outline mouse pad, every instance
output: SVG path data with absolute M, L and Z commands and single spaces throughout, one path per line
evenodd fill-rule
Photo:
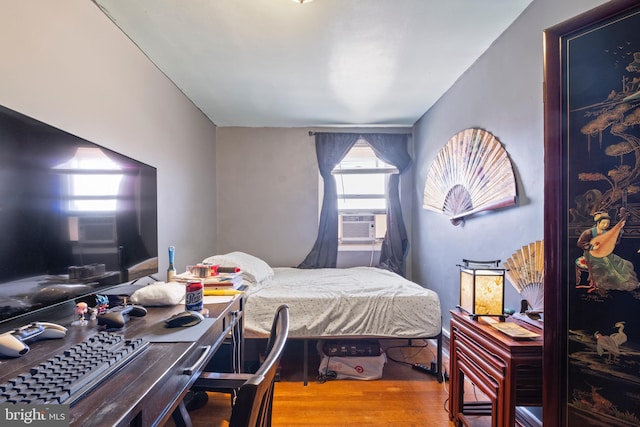
M 196 325 L 187 327 L 166 328 L 164 321 L 157 323 L 150 327 L 144 337 L 147 341 L 159 343 L 162 342 L 196 342 L 216 320 L 216 318 L 206 318 Z

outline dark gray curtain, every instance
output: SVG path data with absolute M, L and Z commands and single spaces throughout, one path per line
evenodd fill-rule
M 363 138 L 369 143 L 378 157 L 397 168 L 401 174 L 409 167 L 411 160 L 407 150 L 408 134 L 370 134 L 342 133 L 316 133 L 316 151 L 320 172 L 324 182 L 324 192 L 317 239 L 311 251 L 298 268 L 334 268 L 337 262 L 338 240 L 337 190 L 335 180 L 331 172 L 336 165 L 341 161 L 358 139 Z M 399 192 L 399 174 L 394 174 L 390 176 L 387 192 L 387 230 L 382 245 L 380 259 L 378 266 L 405 276 L 405 258 L 408 247 L 408 238 L 401 210 Z
M 408 134 L 371 134 L 362 136 L 371 146 L 378 157 L 384 161 L 396 167 L 400 173 L 391 175 L 389 179 L 387 193 L 387 230 L 382 245 L 378 267 L 392 271 L 404 277 L 406 272 L 405 259 L 409 244 L 406 228 L 403 220 L 399 194 L 400 174 L 407 170 L 411 163 L 407 148 Z
M 324 192 L 317 239 L 312 249 L 305 259 L 297 268 L 336 268 L 338 241 L 337 188 L 332 172 L 333 168 L 340 162 L 359 138 L 359 134 L 339 133 L 316 133 L 316 151 L 320 173 L 324 183 Z

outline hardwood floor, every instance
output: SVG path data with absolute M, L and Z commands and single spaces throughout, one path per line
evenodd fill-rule
M 302 381 L 302 341 L 290 340 L 282 361 L 281 379 L 275 386 L 272 423 L 273 427 L 298 426 L 393 426 L 451 427 L 447 410 L 448 382 L 439 383 L 435 377 L 413 369 L 410 364 L 421 363 L 427 366 L 435 359 L 435 344 L 424 345 L 424 341 L 414 340 L 409 348 L 407 340 L 382 340 L 382 345 L 389 359 L 384 368 L 382 379 L 366 381 L 356 380 L 331 380 L 320 384 L 316 379 L 318 373 L 319 359 L 314 351 L 310 351 L 309 385 L 305 386 Z M 220 419 L 229 414 L 229 396 L 211 393 L 207 405 L 190 413 L 195 427 L 223 425 Z M 448 358 L 443 365 L 448 368 Z
M 276 387 L 276 397 L 274 401 L 273 426 L 446 426 L 450 425 L 447 413 L 444 408 L 447 393 L 435 379 L 417 379 L 411 380 L 376 380 L 372 381 L 338 380 L 323 384 L 311 383 L 305 388 L 293 383 L 278 383 Z

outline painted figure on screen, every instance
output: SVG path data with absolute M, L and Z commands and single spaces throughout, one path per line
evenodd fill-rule
M 620 221 L 610 230 L 611 219 L 608 213 L 604 211 L 598 211 L 593 217 L 595 225 L 581 233 L 577 243 L 583 250 L 584 263 L 588 272 L 588 285 L 577 285 L 581 287 L 586 287 L 589 292 L 599 289 L 606 290 L 633 290 L 639 287 L 638 279 L 631 262 L 620 257 L 613 252 L 622 236 L 626 218 Z M 624 208 L 620 211 L 624 214 Z

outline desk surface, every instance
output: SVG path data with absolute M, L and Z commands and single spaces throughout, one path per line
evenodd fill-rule
M 152 342 L 144 352 L 69 409 L 70 426 L 106 425 L 162 425 L 169 417 L 208 360 L 219 346 L 234 323 L 241 306 L 242 297 L 235 297 L 232 302 L 207 305 L 210 318 L 215 318 L 196 340 L 179 342 Z M 96 322 L 92 321 L 86 326 L 69 326 L 66 338 L 30 343 L 30 351 L 22 357 L 11 359 L 0 358 L 0 384 L 21 373 L 95 334 L 98 330 Z M 127 338 L 144 337 L 171 315 L 184 310 L 183 305 L 168 307 L 149 307 L 146 317 L 132 317 L 121 331 Z M 184 368 L 197 366 L 195 372 L 188 375 L 184 373 Z

